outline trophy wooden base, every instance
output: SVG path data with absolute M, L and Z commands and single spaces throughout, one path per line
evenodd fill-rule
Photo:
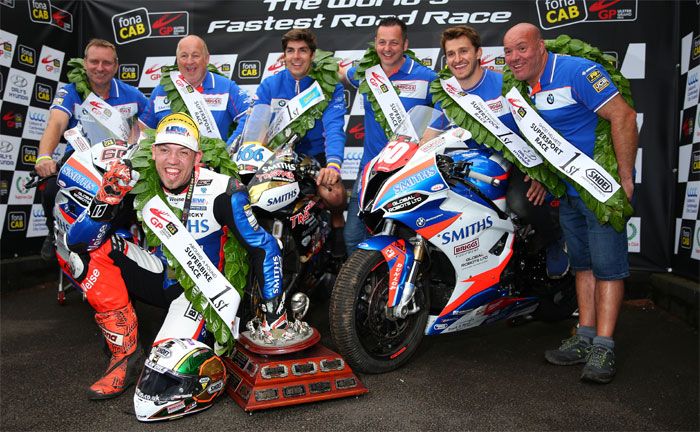
M 230 377 L 225 390 L 231 398 L 246 412 L 365 394 L 369 391 L 359 380 L 339 354 L 318 343 L 302 351 L 280 355 L 263 355 L 254 353 L 237 343 L 232 355 L 223 359 Z

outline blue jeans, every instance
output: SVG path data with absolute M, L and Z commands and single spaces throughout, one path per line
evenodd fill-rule
M 571 266 L 574 271 L 592 270 L 595 279 L 608 281 L 624 279 L 629 276 L 628 245 L 626 231 L 618 232 L 608 224 L 601 225 L 592 211 L 587 208 L 579 196 L 568 196 L 560 201 L 559 216 L 566 243 Z
M 357 246 L 360 243 L 366 239 L 368 234 L 365 224 L 358 216 L 359 209 L 358 196 L 358 189 L 360 186 L 360 179 L 362 175 L 362 169 L 358 173 L 358 177 L 353 185 L 347 211 L 347 218 L 344 230 L 344 238 L 346 246 L 347 256 L 350 256 Z

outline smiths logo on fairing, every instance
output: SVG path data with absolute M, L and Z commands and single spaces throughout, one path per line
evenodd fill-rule
M 139 64 L 120 64 L 119 67 L 119 79 L 123 81 L 137 81 L 140 75 L 139 72 Z
M 455 230 L 448 231 L 441 234 L 442 242 L 443 245 L 462 240 L 475 235 L 481 231 L 491 227 L 493 223 L 491 216 L 487 216 L 486 218 Z
M 125 44 L 149 37 L 151 34 L 151 28 L 148 16 L 148 12 L 146 8 L 138 8 L 119 14 L 112 16 L 112 24 L 115 40 L 119 44 Z

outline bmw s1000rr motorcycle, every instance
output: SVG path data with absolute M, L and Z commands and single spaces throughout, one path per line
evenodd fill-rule
M 576 306 L 574 280 L 571 273 L 557 279 L 547 278 L 544 247 L 530 227 L 519 223 L 507 210 L 505 199 L 509 165 L 500 156 L 487 149 L 469 149 L 465 143 L 471 136 L 465 129 L 450 128 L 421 146 L 418 139 L 429 125 L 433 129 L 441 113 L 425 106 L 410 110 L 407 120 L 412 124 L 402 126 L 399 131 L 415 131 L 415 135 L 395 135 L 381 153 L 364 167 L 358 198 L 361 217 L 373 235 L 362 243 L 340 270 L 331 297 L 329 314 L 331 333 L 335 346 L 354 369 L 369 373 L 380 373 L 392 370 L 407 362 L 415 352 L 423 336 L 454 332 L 502 320 L 531 315 L 544 319 L 562 319 L 571 315 Z

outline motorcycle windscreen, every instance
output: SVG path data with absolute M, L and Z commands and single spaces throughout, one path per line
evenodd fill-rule
M 269 104 L 256 104 L 252 108 L 248 116 L 240 139 L 235 141 L 231 150 L 232 159 L 238 166 L 240 175 L 252 174 L 258 171 L 274 153 L 266 148 L 267 140 L 266 136 L 272 114 Z

